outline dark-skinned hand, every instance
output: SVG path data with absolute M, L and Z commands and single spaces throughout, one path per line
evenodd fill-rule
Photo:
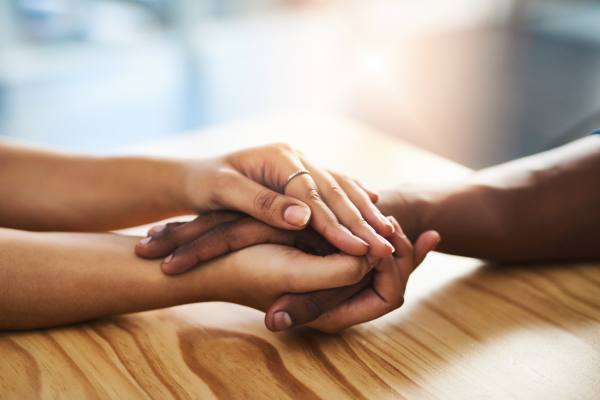
M 291 293 L 282 296 L 271 305 L 265 316 L 265 324 L 270 331 L 281 331 L 294 326 L 305 325 L 326 332 L 336 332 L 358 323 L 365 322 L 379 317 L 399 307 L 403 302 L 403 295 L 409 275 L 422 261 L 428 252 L 434 249 L 439 241 L 439 235 L 433 231 L 424 232 L 416 241 L 414 248 L 405 236 L 395 219 L 389 218 L 396 230 L 388 239 L 396 250 L 392 256 L 380 259 L 367 255 L 369 263 L 375 267 L 364 276 L 361 281 L 353 285 L 304 293 Z M 295 247 L 309 254 L 324 256 L 340 252 L 310 226 L 300 232 L 275 228 L 242 213 L 225 211 L 207 213 L 190 222 L 169 224 L 152 228 L 148 234 L 151 239 L 143 246 L 136 246 L 136 251 L 141 257 L 152 258 L 163 257 L 170 254 L 161 265 L 161 269 L 168 274 L 182 273 L 203 261 L 256 244 L 271 243 Z

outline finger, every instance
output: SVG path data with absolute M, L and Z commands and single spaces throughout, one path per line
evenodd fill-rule
M 289 254 L 289 246 L 282 249 L 288 252 L 286 281 L 277 283 L 288 293 L 305 293 L 320 290 L 352 285 L 360 282 L 363 278 L 377 263 L 379 259 L 369 255 L 358 257 L 342 253 L 338 253 L 323 257 L 300 253 Z M 271 268 L 275 271 L 281 271 L 280 261 L 274 259 L 272 265 L 265 264 L 264 268 Z
M 332 244 L 345 253 L 357 256 L 364 255 L 369 249 L 369 244 L 362 239 L 352 234 L 348 228 L 341 224 L 336 216 L 333 212 L 323 200 L 320 193 L 317 185 L 311 176 L 307 174 L 303 174 L 295 177 L 289 182 L 285 188 L 285 193 L 299 199 L 309 206 L 312 212 L 312 216 L 311 225 Z
M 202 235 L 176 249 L 171 256 L 166 258 L 161 264 L 162 272 L 169 274 L 175 274 L 183 272 L 203 261 L 257 244 L 268 243 L 279 244 L 298 248 L 312 254 L 331 254 L 338 251 L 313 230 L 305 232 L 285 230 L 269 226 L 253 218 L 247 218 L 223 223 L 214 227 Z
M 368 223 L 377 233 L 383 237 L 387 237 L 394 232 L 394 228 L 388 219 L 382 215 L 378 208 L 374 205 L 369 196 L 356 182 L 355 180 L 339 175 L 332 175 L 345 192 L 350 200 L 358 209 L 361 214 Z
M 280 297 L 276 302 L 272 304 L 265 316 L 265 325 L 270 331 L 275 332 L 281 331 L 311 322 L 344 301 L 353 296 L 367 286 L 371 284 L 373 278 L 372 273 L 368 273 L 361 281 L 353 285 L 337 288 L 327 289 L 301 294 L 286 294 Z
M 369 196 L 369 197 L 372 203 L 375 204 L 379 201 L 380 196 L 378 192 L 372 189 L 365 183 L 359 180 L 355 179 L 352 180 Z
M 303 161 L 304 165 L 311 170 L 311 174 L 325 203 L 333 212 L 337 218 L 343 225 L 349 229 L 351 233 L 367 242 L 370 247 L 369 254 L 379 257 L 385 257 L 390 255 L 394 250 L 387 240 L 380 236 L 363 217 L 361 213 L 349 198 L 346 193 L 331 175 L 323 169 L 306 161 Z M 363 191 L 364 200 L 370 203 L 367 197 Z M 391 231 L 391 224 L 386 220 Z
M 167 224 L 166 228 L 150 237 L 143 239 L 137 243 L 135 249 L 137 254 L 146 258 L 154 258 L 166 256 L 172 253 L 175 249 L 184 244 L 189 242 L 202 235 L 214 227 L 222 223 L 233 221 L 243 218 L 245 215 L 238 212 L 209 212 L 198 217 L 194 220 L 187 223 L 177 223 Z
M 438 232 L 433 230 L 424 232 L 420 235 L 415 243 L 414 248 L 414 258 L 415 268 L 421 264 L 429 252 L 434 250 L 440 242 L 441 238 Z
M 311 323 L 306 324 L 306 326 L 332 333 L 345 329 L 351 326 L 378 318 L 400 307 L 404 303 L 403 288 L 400 275 L 394 259 L 390 256 L 380 261 L 375 268 L 372 286 L 366 288 L 354 296 L 336 306 Z
M 174 223 L 169 223 L 165 225 L 159 225 L 151 227 L 147 234 L 147 238 L 152 236 L 156 233 L 161 232 L 166 229 L 168 230 L 173 229 L 185 223 L 186 222 L 172 222 Z
M 404 292 L 410 275 L 416 267 L 414 260 L 414 248 L 402 230 L 400 226 L 394 217 L 388 217 L 396 229 L 394 234 L 388 238 L 396 247 L 396 251 L 393 255 L 399 272 L 401 277 L 402 287 L 402 292 Z
M 404 233 L 396 219 L 392 216 L 388 217 L 389 221 L 394 225 L 395 230 L 394 234 L 390 235 L 388 239 L 392 244 L 396 250 L 394 253 L 394 258 L 410 258 L 411 264 L 413 259 L 413 247 L 412 245 Z
M 218 201 L 224 208 L 241 211 L 274 227 L 291 230 L 297 230 L 302 229 L 308 224 L 311 217 L 311 208 L 300 200 L 291 196 L 284 195 L 271 190 L 235 171 L 230 171 L 220 178 L 218 193 Z

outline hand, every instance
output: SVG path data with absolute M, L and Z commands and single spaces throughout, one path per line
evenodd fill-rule
M 396 231 L 388 238 L 396 250 L 392 256 L 381 259 L 370 273 L 358 283 L 347 287 L 328 289 L 302 294 L 287 294 L 281 297 L 270 307 L 265 316 L 265 324 L 270 331 L 281 331 L 299 325 L 305 325 L 329 333 L 337 332 L 353 325 L 369 321 L 396 309 L 402 305 L 404 300 L 404 293 L 409 276 L 424 259 L 426 255 L 436 247 L 440 240 L 439 234 L 434 231 L 428 231 L 421 234 L 413 247 L 394 218 L 390 217 Z
M 299 152 L 284 144 L 274 144 L 241 151 L 210 160 L 189 162 L 186 175 L 186 190 L 191 206 L 200 213 L 216 210 L 234 210 L 241 211 L 274 227 L 290 230 L 301 230 L 309 223 L 332 244 L 347 254 L 358 255 L 370 254 L 377 257 L 385 257 L 393 252 L 392 246 L 382 236 L 389 236 L 393 231 L 393 227 L 374 205 L 379 196 L 357 181 L 340 175 L 333 174 L 311 163 Z M 293 172 L 306 168 L 311 173 L 296 176 L 283 188 L 286 180 Z
M 302 293 L 334 287 L 341 287 L 359 283 L 378 260 L 369 256 L 356 257 L 338 253 L 323 257 L 305 253 L 298 249 L 286 246 L 271 244 L 263 244 L 246 248 L 219 258 L 212 259 L 204 263 L 199 267 L 202 274 L 202 282 L 212 282 L 205 285 L 197 300 L 202 301 L 221 301 L 234 303 L 265 311 L 281 296 L 286 293 Z M 366 258 L 371 258 L 371 264 Z M 181 279 L 179 274 L 175 279 Z M 194 274 L 195 270 L 188 272 Z
M 216 211 L 204 214 L 198 217 L 193 221 L 185 223 L 170 223 L 165 226 L 154 227 L 147 233 L 152 239 L 143 246 L 138 243 L 135 251 L 141 256 L 147 258 L 157 258 L 169 255 L 161 264 L 161 270 L 168 274 L 176 274 L 186 271 L 199 263 L 224 254 L 258 244 L 271 243 L 284 245 L 297 248 L 309 254 L 324 256 L 340 252 L 311 227 L 296 231 L 275 228 L 242 213 L 230 211 Z

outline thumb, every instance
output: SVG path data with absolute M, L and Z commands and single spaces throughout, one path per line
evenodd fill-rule
M 441 238 L 438 232 L 431 230 L 423 233 L 419 236 L 414 245 L 414 268 L 418 267 L 422 263 L 426 256 L 429 252 L 434 250 L 440 242 Z
M 373 279 L 373 272 L 368 272 L 359 283 L 351 285 L 337 288 L 326 289 L 305 293 L 296 294 L 292 293 L 285 294 L 273 303 L 265 315 L 265 325 L 270 331 L 275 332 L 281 331 L 313 321 L 339 304 L 353 296 L 372 283 Z
M 218 195 L 221 204 L 227 208 L 241 211 L 272 226 L 289 230 L 296 230 L 305 228 L 311 219 L 311 211 L 308 205 L 298 199 L 278 193 L 240 174 L 231 175 L 231 181 L 226 185 L 222 185 Z

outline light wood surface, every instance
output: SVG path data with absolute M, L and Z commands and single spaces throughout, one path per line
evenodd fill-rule
M 261 398 L 452 399 L 488 398 L 557 399 L 596 399 L 600 397 L 600 264 L 520 266 L 484 266 L 481 261 L 432 253 L 410 279 L 404 307 L 382 318 L 332 336 L 301 328 L 278 334 L 269 333 L 263 325 L 263 314 L 251 309 L 224 303 L 197 304 L 110 318 L 54 329 L 0 334 L 0 398 L 137 398 L 212 399 Z M 277 141 L 287 141 L 320 164 L 363 180 L 375 187 L 383 188 L 409 182 L 444 182 L 469 174 L 468 169 L 369 128 L 337 118 L 299 114 L 289 114 L 177 136 L 122 152 L 182 157 L 205 157 L 244 147 Z M 126 233 L 144 232 L 141 228 Z

